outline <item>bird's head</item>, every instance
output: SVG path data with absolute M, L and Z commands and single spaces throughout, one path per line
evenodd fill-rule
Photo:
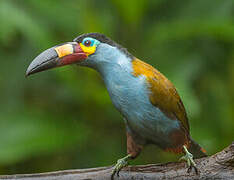
M 131 54 L 125 49 L 104 35 L 99 33 L 90 33 L 84 34 L 79 36 L 72 41 L 74 42 L 69 42 L 58 45 L 48 49 L 43 52 L 34 59 L 29 66 L 26 72 L 26 76 L 53 68 L 67 65 L 74 64 L 93 67 L 106 61 L 113 59 L 113 56 L 115 56 L 117 51 L 123 53 L 128 57 L 133 58 Z

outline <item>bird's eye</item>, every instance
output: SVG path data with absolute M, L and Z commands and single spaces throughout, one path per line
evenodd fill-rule
M 91 45 L 91 41 L 89 40 L 85 40 L 84 45 L 88 47 Z

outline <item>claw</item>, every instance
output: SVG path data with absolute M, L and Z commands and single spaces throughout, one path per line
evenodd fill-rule
M 122 168 L 128 165 L 128 159 L 132 156 L 130 154 L 125 157 L 120 159 L 119 159 L 114 167 L 113 171 L 112 172 L 111 179 L 113 180 L 114 178 L 114 176 L 116 173 L 119 178 L 119 173 Z
M 198 174 L 198 170 L 196 166 L 196 164 L 193 159 L 193 155 L 187 150 L 186 146 L 183 146 L 185 153 L 185 155 L 180 158 L 179 161 L 183 161 L 181 160 L 186 161 L 187 161 L 188 168 L 187 172 L 190 173 L 193 167 L 195 170 L 196 174 Z

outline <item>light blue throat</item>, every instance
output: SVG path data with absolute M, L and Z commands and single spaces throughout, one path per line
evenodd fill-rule
M 120 112 L 124 117 L 129 128 L 133 130 L 138 133 L 142 137 L 148 141 L 150 141 L 160 145 L 161 142 L 167 143 L 169 140 L 165 135 L 171 132 L 172 130 L 179 129 L 179 122 L 175 120 L 170 119 L 162 113 L 160 109 L 152 105 L 149 99 L 149 93 L 148 85 L 146 79 L 143 75 L 136 77 L 132 74 L 133 70 L 132 65 L 132 60 L 116 48 L 107 45 L 107 47 L 99 48 L 99 52 L 95 53 L 90 61 L 93 61 L 92 65 L 88 65 L 95 69 L 101 74 L 104 81 L 112 101 L 114 105 Z

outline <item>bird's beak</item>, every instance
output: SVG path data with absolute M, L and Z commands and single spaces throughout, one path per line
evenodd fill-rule
M 85 53 L 77 42 L 70 42 L 60 45 L 56 46 L 46 50 L 36 57 L 31 63 L 28 68 L 26 72 L 26 76 L 28 76 L 35 73 L 47 70 L 53 68 L 62 66 L 79 62 L 87 58 L 87 54 Z

